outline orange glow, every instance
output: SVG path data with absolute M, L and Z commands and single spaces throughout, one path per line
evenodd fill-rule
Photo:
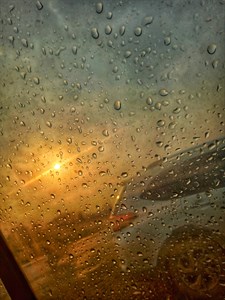
M 55 171 L 56 170 L 59 170 L 61 167 L 59 163 L 56 163 L 54 166 Z

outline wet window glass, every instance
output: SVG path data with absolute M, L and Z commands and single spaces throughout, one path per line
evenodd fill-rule
M 21 0 L 13 1 L 1 0 L 0 10 L 0 218 L 2 235 L 37 299 L 206 299 L 225 299 L 225 158 L 224 35 L 224 0 L 167 0 L 161 1 L 148 0 L 97 1 L 47 0 L 35 1 Z M 3 278 L 1 271 L 0 298 L 8 299 Z

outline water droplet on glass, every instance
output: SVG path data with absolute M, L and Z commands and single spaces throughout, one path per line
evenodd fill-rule
M 47 121 L 46 124 L 50 129 L 52 127 L 52 123 L 49 121 Z
M 105 33 L 108 35 L 112 32 L 112 29 L 110 25 L 106 25 L 105 29 Z
M 147 208 L 146 207 L 142 207 L 142 210 L 145 214 L 147 212 Z
M 140 27 L 136 27 L 134 31 L 134 33 L 136 36 L 140 36 L 142 33 L 142 28 Z
M 125 178 L 128 177 L 128 173 L 126 172 L 122 172 L 121 175 L 121 177 Z
M 74 259 L 74 255 L 73 254 L 69 254 L 69 259 Z
M 28 46 L 28 41 L 25 39 L 21 39 L 21 42 L 23 46 L 27 48 Z
M 20 75 L 22 79 L 26 79 L 25 78 L 27 74 L 26 72 L 21 72 Z
M 36 4 L 36 6 L 38 10 L 42 10 L 43 8 L 43 4 L 39 1 L 37 1 Z
M 216 48 L 217 48 L 216 44 L 210 44 L 207 48 L 207 52 L 210 54 L 214 54 L 216 52 Z
M 78 47 L 74 46 L 72 48 L 72 52 L 75 56 L 77 53 L 77 48 Z
M 114 107 L 116 110 L 120 110 L 121 108 L 121 101 L 120 100 L 116 100 L 114 103 Z
M 161 106 L 161 102 L 157 102 L 154 107 L 156 108 L 154 109 L 161 110 L 162 104 Z
M 165 89 L 160 89 L 159 94 L 162 96 L 167 96 L 168 95 L 168 91 Z
M 34 77 L 33 80 L 34 83 L 38 85 L 40 83 L 40 79 L 38 77 Z
M 153 21 L 153 17 L 151 16 L 147 16 L 143 19 L 142 24 L 145 26 L 151 24 Z
M 94 27 L 94 28 L 91 29 L 91 34 L 93 38 L 98 39 L 99 35 L 98 29 Z
M 20 125 L 24 127 L 25 126 L 26 126 L 24 121 L 20 121 Z
M 125 32 L 125 27 L 126 26 L 122 25 L 119 30 L 120 35 L 123 36 Z
M 108 18 L 106 19 L 112 19 L 113 13 L 112 12 L 108 12 L 106 17 Z
M 48 240 L 46 241 L 47 245 L 50 245 L 52 243 Z
M 12 45 L 14 42 L 14 37 L 13 36 L 9 36 L 8 39 Z
M 165 125 L 165 121 L 163 120 L 159 120 L 158 119 L 157 124 L 159 127 L 163 127 Z
M 128 50 L 127 50 L 124 55 L 125 58 L 129 58 L 131 56 L 132 52 Z
M 107 131 L 106 129 L 102 131 L 102 134 L 106 137 L 110 136 L 109 135 L 108 129 Z
M 103 8 L 103 4 L 100 2 L 99 1 L 96 5 L 96 12 L 100 14 L 101 12 L 102 14 Z
M 148 97 L 146 100 L 146 104 L 151 105 L 153 104 L 153 101 L 151 97 Z
M 9 9 L 10 12 L 14 10 L 15 6 L 16 5 L 11 5 L 10 4 Z
M 99 152 L 104 152 L 104 146 L 99 146 L 98 149 Z
M 212 66 L 214 69 L 218 67 L 219 61 L 217 60 L 213 60 L 212 65 Z
M 167 46 L 171 44 L 171 38 L 169 37 L 165 37 L 164 40 L 164 44 Z

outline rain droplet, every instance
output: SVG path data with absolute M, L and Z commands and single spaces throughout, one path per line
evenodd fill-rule
M 112 19 L 113 13 L 112 12 L 108 12 L 107 15 L 107 19 Z
M 151 16 L 147 16 L 143 19 L 142 23 L 144 26 L 148 25 L 152 23 L 154 18 Z
M 34 83 L 38 85 L 40 83 L 40 79 L 38 77 L 34 77 L 33 80 Z
M 99 152 L 104 152 L 104 147 L 103 146 L 99 146 L 98 149 Z
M 28 41 L 25 39 L 21 39 L 21 42 L 23 46 L 27 48 L 28 46 Z
M 72 52 L 75 56 L 77 53 L 77 48 L 78 47 L 74 46 L 72 48 Z
M 160 89 L 159 94 L 162 96 L 167 96 L 168 95 L 168 91 L 165 89 Z
M 129 58 L 131 56 L 132 52 L 128 50 L 127 50 L 124 55 L 125 58 Z
M 14 10 L 15 6 L 16 5 L 11 5 L 10 4 L 9 9 L 10 12 Z
M 181 110 L 182 109 L 178 107 L 174 109 L 173 112 L 174 114 L 178 114 Z
M 207 48 L 207 52 L 210 54 L 214 54 L 216 52 L 216 48 L 217 48 L 216 44 L 210 44 Z
M 22 126 L 26 126 L 24 121 L 20 121 L 20 125 Z
M 121 109 L 121 101 L 120 100 L 116 100 L 114 103 L 114 109 L 119 110 Z
M 102 13 L 103 9 L 103 4 L 100 2 L 99 1 L 96 5 L 96 11 L 98 14 Z
M 146 104 L 151 105 L 153 104 L 153 101 L 151 97 L 148 97 L 146 100 Z
M 26 72 L 21 72 L 20 75 L 22 79 L 26 79 L 25 78 L 27 74 Z
M 171 38 L 169 37 L 165 37 L 164 40 L 164 44 L 167 46 L 171 44 Z
M 134 31 L 134 33 L 136 36 L 140 36 L 142 33 L 142 28 L 140 27 L 136 27 Z
M 128 173 L 127 172 L 123 172 L 122 171 L 121 176 L 124 178 L 128 177 Z
M 157 124 L 159 127 L 163 127 L 165 125 L 165 121 L 163 120 L 159 120 L 158 119 Z
M 36 4 L 36 6 L 38 10 L 42 10 L 43 8 L 43 4 L 39 1 L 37 1 Z
M 47 245 L 50 245 L 52 243 L 48 240 L 46 241 Z
M 122 25 L 119 30 L 120 35 L 123 36 L 125 32 L 125 27 L 126 26 Z
M 11 43 L 13 44 L 14 42 L 14 37 L 13 36 L 9 36 L 8 39 L 10 42 Z
M 106 129 L 102 131 L 102 134 L 106 137 L 110 136 L 109 135 L 109 133 L 107 129 Z
M 154 107 L 156 108 L 154 109 L 161 110 L 161 105 L 162 107 L 161 102 L 157 102 Z
M 213 60 L 212 65 L 214 69 L 218 67 L 219 61 L 217 60 Z
M 108 35 L 111 34 L 112 30 L 112 27 L 110 25 L 106 25 L 105 29 L 105 33 Z
M 69 254 L 69 259 L 74 259 L 74 255 L 73 254 Z
M 52 127 L 52 123 L 49 121 L 47 121 L 46 124 L 50 129 Z
M 94 28 L 91 29 L 91 34 L 93 38 L 98 39 L 99 35 L 98 29 L 94 27 Z

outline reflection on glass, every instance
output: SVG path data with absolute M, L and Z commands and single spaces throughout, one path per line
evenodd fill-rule
M 225 299 L 223 266 L 225 262 L 224 245 L 225 226 L 224 173 L 224 121 L 224 46 L 221 38 L 224 31 L 223 17 L 224 1 L 106 1 L 70 1 L 46 0 L 30 2 L 19 0 L 14 3 L 2 0 L 0 14 L 0 102 L 1 161 L 0 182 L 1 203 L 0 208 L 1 229 L 14 255 L 32 286 L 38 299 L 123 299 L 126 294 L 126 299 Z

